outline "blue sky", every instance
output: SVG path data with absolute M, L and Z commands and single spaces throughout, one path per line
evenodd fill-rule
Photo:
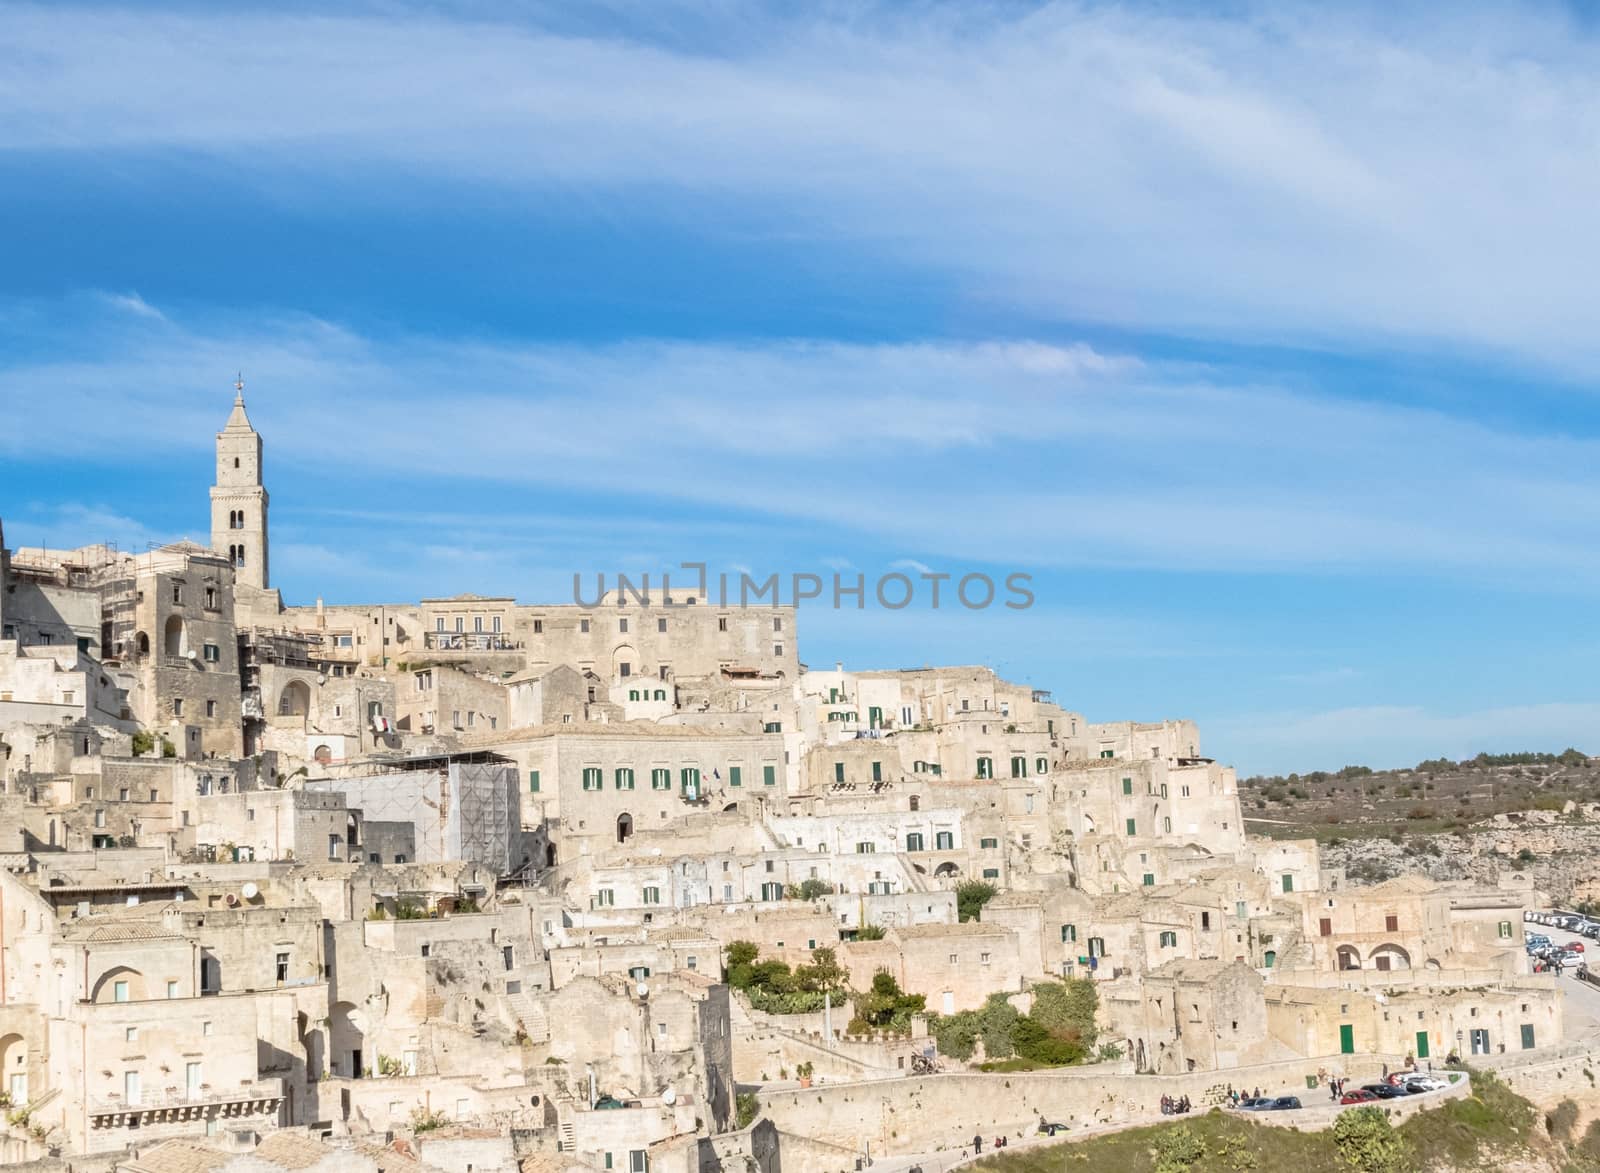
M 0 513 L 9 545 L 204 537 L 212 442 L 242 367 L 252 417 L 267 439 L 276 581 L 290 601 L 399 600 L 464 590 L 564 601 L 574 572 L 658 571 L 689 559 L 765 573 L 883 573 L 908 560 L 940 571 L 1033 574 L 1032 610 L 804 612 L 802 657 L 863 667 L 985 661 L 1097 719 L 1196 717 L 1209 751 L 1251 773 L 1575 744 L 1600 751 L 1592 603 L 1600 576 L 1600 343 L 1591 306 L 1600 257 L 1600 40 L 1581 10 L 1531 5 L 1360 8 L 997 3 L 791 6 L 668 2 L 593 6 L 372 3 L 352 6 L 0 6 Z

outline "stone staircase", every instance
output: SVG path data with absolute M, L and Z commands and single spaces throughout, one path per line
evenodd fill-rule
M 505 1000 L 520 1023 L 530 1042 L 537 1044 L 548 1042 L 551 1037 L 547 1010 L 543 996 L 528 992 L 505 995 Z

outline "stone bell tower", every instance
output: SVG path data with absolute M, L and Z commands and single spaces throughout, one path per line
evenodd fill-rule
M 268 535 L 268 495 L 262 483 L 262 442 L 245 413 L 242 376 L 236 383 L 236 397 L 225 427 L 216 437 L 217 467 L 215 482 L 211 489 L 211 545 L 215 551 L 226 555 L 235 567 L 236 583 L 264 590 L 269 586 Z

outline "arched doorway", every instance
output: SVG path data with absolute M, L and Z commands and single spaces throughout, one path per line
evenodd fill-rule
M 148 633 L 141 631 L 137 633 L 136 642 L 137 651 L 140 656 L 148 655 L 150 650 L 150 641 Z
M 364 1044 L 366 1022 L 364 1013 L 351 1002 L 337 1002 L 333 1008 L 330 1023 L 330 1042 L 334 1072 L 355 1079 L 361 1078 L 367 1065 Z
M 618 816 L 617 825 L 617 840 L 619 844 L 626 843 L 632 836 L 634 829 L 634 822 L 631 814 L 624 813 Z
M 1409 970 L 1411 966 L 1409 953 L 1397 944 L 1387 943 L 1377 947 L 1370 955 L 1373 968 L 1380 971 Z
M 1336 969 L 1341 971 L 1350 970 L 1358 970 L 1362 968 L 1362 961 L 1358 950 L 1351 946 L 1346 945 L 1339 947 L 1336 957 Z
M 16 1110 L 25 1107 L 29 1101 L 27 1054 L 27 1046 L 21 1035 L 13 1033 L 0 1038 L 0 1077 L 4 1082 L 0 1084 L 0 1089 L 9 1095 L 12 1109 Z
M 545 851 L 546 863 L 546 867 L 555 867 L 557 860 L 557 846 L 554 844 L 547 844 Z
M 640 663 L 640 659 L 636 649 L 630 644 L 624 643 L 618 645 L 612 652 L 612 680 L 631 676 Z
M 948 861 L 937 866 L 934 873 L 935 877 L 952 878 L 961 875 L 960 867 L 956 863 Z
M 330 763 L 332 759 L 332 751 L 330 746 L 323 744 L 316 747 L 313 754 L 314 760 L 321 765 L 326 765 Z
M 738 808 L 738 802 L 730 802 L 723 809 L 724 813 L 728 813 L 737 812 Z
M 164 654 L 170 657 L 179 657 L 185 654 L 187 648 L 184 622 L 181 616 L 173 615 L 166 620 L 164 631 Z

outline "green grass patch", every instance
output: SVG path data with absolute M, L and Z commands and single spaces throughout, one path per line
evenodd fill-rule
M 1347 1160 L 1333 1131 L 1307 1132 L 1254 1122 L 1249 1116 L 1213 1110 L 1205 1114 L 1086 1139 L 1042 1146 L 986 1158 L 978 1164 L 989 1173 L 1066 1173 L 1078 1169 L 1103 1173 L 1169 1173 L 1174 1170 L 1210 1173 L 1352 1173 L 1356 1156 L 1382 1156 L 1383 1143 L 1360 1146 L 1357 1138 L 1346 1134 Z M 1499 1169 L 1500 1159 L 1508 1152 L 1551 1149 L 1536 1127 L 1538 1112 L 1491 1073 L 1473 1071 L 1471 1095 L 1443 1100 L 1392 1129 L 1399 1143 L 1388 1145 L 1389 1156 L 1404 1168 Z M 1576 1156 L 1586 1157 L 1585 1143 L 1600 1157 L 1599 1125 L 1574 1146 Z M 1381 1107 L 1374 1110 L 1380 1132 L 1388 1133 Z
M 990 1173 L 1058 1173 L 1080 1169 L 1103 1173 L 1157 1173 L 1158 1165 L 1170 1145 L 1162 1139 L 1178 1129 L 1187 1129 L 1204 1153 L 1187 1167 L 1197 1173 L 1244 1173 L 1256 1170 L 1267 1173 L 1351 1173 L 1348 1166 L 1341 1164 L 1330 1140 L 1322 1135 L 1256 1124 L 1238 1116 L 1214 1110 L 1204 1115 L 1186 1117 L 1182 1121 L 1132 1129 L 1079 1142 L 1042 1146 L 986 1159 L 976 1164 Z

